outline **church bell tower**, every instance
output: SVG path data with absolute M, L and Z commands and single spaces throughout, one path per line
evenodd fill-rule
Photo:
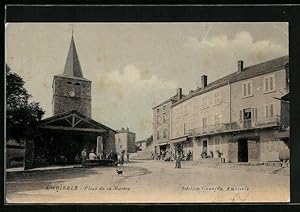
M 72 33 L 71 41 L 63 73 L 59 75 L 54 76 L 52 88 L 53 88 L 53 102 L 52 100 L 53 107 L 53 111 L 54 115 L 66 112 L 72 110 L 76 110 L 90 118 L 91 118 L 91 81 L 83 77 L 83 75 L 74 40 Z

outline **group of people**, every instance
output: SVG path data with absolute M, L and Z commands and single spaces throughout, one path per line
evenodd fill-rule
M 125 160 L 125 150 L 123 150 L 120 154 L 116 153 L 118 152 L 112 151 L 108 154 L 108 158 L 106 159 L 111 159 L 115 161 L 116 165 L 117 164 L 123 165 Z M 128 163 L 129 159 L 129 153 L 126 153 L 127 161 Z
M 176 155 L 177 151 L 172 151 L 172 149 L 170 150 L 162 150 L 156 155 L 156 159 L 158 160 L 171 161 L 176 160 Z M 187 152 L 184 152 L 182 149 L 181 152 L 182 150 L 181 155 L 181 160 L 184 161 L 188 161 L 192 160 L 192 153 L 189 149 Z M 153 158 L 154 160 L 154 156 L 153 154 Z
M 170 149 L 168 150 L 162 150 L 157 154 L 152 153 L 153 159 L 168 161 L 174 161 L 175 159 L 175 168 L 181 168 L 181 161 L 188 161 L 192 160 L 193 155 L 191 151 L 189 150 L 185 152 L 184 152 L 182 147 L 181 146 L 177 146 L 176 145 L 175 150 Z
M 122 166 L 125 160 L 125 153 L 124 149 L 120 154 L 116 153 L 118 152 L 112 151 L 107 155 L 103 152 L 96 155 L 93 149 L 88 153 L 85 147 L 81 152 L 81 157 L 77 154 L 75 158 L 75 161 L 78 163 L 85 164 L 86 160 L 91 160 L 104 159 L 108 159 L 112 160 L 117 164 L 121 164 Z M 126 154 L 127 160 L 128 162 L 129 160 L 129 153 Z

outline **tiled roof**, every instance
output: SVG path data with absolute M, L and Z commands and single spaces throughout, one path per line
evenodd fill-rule
M 184 101 L 193 97 L 207 92 L 223 86 L 227 84 L 232 83 L 250 78 L 261 75 L 279 70 L 285 67 L 285 65 L 289 62 L 289 58 L 288 56 L 284 56 L 272 60 L 254 65 L 247 67 L 244 68 L 243 71 L 238 71 L 228 75 L 208 84 L 204 89 L 198 89 L 194 91 L 180 100 L 179 100 L 171 106 L 174 106 Z
M 264 74 L 279 70 L 285 67 L 285 65 L 289 62 L 289 58 L 288 56 L 285 56 L 278 58 L 268 61 L 251 66 L 244 68 L 244 69 L 237 77 L 232 79 L 231 82 L 234 82 L 246 79 Z
M 174 95 L 161 103 L 152 108 L 153 109 L 154 109 L 163 105 L 171 101 L 176 102 L 174 101 L 178 101 L 178 94 Z M 187 95 L 182 94 L 182 98 L 186 96 Z

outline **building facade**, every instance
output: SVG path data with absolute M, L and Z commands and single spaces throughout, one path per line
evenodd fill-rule
M 181 145 L 184 153 L 191 151 L 193 156 L 193 160 L 198 160 L 204 158 L 224 158 L 226 162 L 261 162 L 278 160 L 278 152 L 287 147 L 286 143 L 278 139 L 276 135 L 282 127 L 279 120 L 282 115 L 281 103 L 280 98 L 288 93 L 289 88 L 288 71 L 288 56 L 284 56 L 276 59 L 248 67 L 244 67 L 243 61 L 238 61 L 237 70 L 231 74 L 208 84 L 206 75 L 201 76 L 201 86 L 181 99 L 172 103 L 171 107 L 170 130 L 170 139 L 167 143 L 171 146 Z
M 137 151 L 145 151 L 147 148 L 147 140 L 141 140 L 136 142 Z
M 117 153 L 122 153 L 120 152 L 124 151 L 127 153 L 132 153 L 136 152 L 136 148 L 135 141 L 136 136 L 135 133 L 131 132 L 128 127 L 127 129 L 124 128 L 120 129 L 122 130 L 117 131 L 117 132 L 115 135 L 115 144 Z
M 233 162 L 261 161 L 261 162 L 274 160 L 278 160 L 278 154 L 281 149 L 286 148 L 286 145 L 275 137 L 281 127 L 280 121 L 281 113 L 281 102 L 279 99 L 287 93 L 289 89 L 289 85 L 287 82 L 288 74 L 288 70 L 287 66 L 288 62 L 288 57 L 281 57 L 264 63 L 255 65 L 247 68 L 243 68 L 241 73 L 231 86 L 232 105 L 231 109 L 232 119 L 232 123 L 237 123 L 239 135 L 234 136 L 230 144 L 230 150 L 229 160 Z
M 210 84 L 208 87 L 207 83 L 207 76 L 201 76 L 201 86 L 194 91 L 191 91 L 190 94 L 180 101 L 173 104 L 172 109 L 172 122 L 171 126 L 172 130 L 172 134 L 170 144 L 177 145 L 181 144 L 184 152 L 191 151 L 193 154 L 193 159 L 196 160 L 202 157 L 203 154 L 207 156 L 214 157 L 220 152 L 225 151 L 226 146 L 222 145 L 222 141 L 223 139 L 221 135 L 211 136 L 216 132 L 222 132 L 222 123 L 229 123 L 230 121 L 229 100 L 230 92 L 228 84 L 225 78 Z M 190 135 L 194 135 L 194 139 L 190 136 Z
M 153 138 L 154 154 L 158 154 L 162 151 L 167 151 L 170 147 L 169 142 L 171 135 L 171 126 L 170 128 L 171 120 L 171 107 L 173 103 L 179 100 L 185 95 L 182 94 L 182 90 L 183 89 L 179 88 L 176 90 L 176 94 L 165 101 L 156 106 L 152 108 L 153 110 Z

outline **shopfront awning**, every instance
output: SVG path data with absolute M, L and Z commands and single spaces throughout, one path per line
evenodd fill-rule
M 187 141 L 187 136 L 183 137 L 170 140 L 170 142 L 169 143 L 175 144 L 173 143 L 178 143 L 182 142 Z
M 157 146 L 161 146 L 169 144 L 166 142 L 162 143 L 159 143 L 155 145 Z
M 290 137 L 290 130 L 285 130 L 287 131 L 284 131 L 276 133 L 275 137 L 276 135 L 276 138 L 281 139 L 285 139 Z

